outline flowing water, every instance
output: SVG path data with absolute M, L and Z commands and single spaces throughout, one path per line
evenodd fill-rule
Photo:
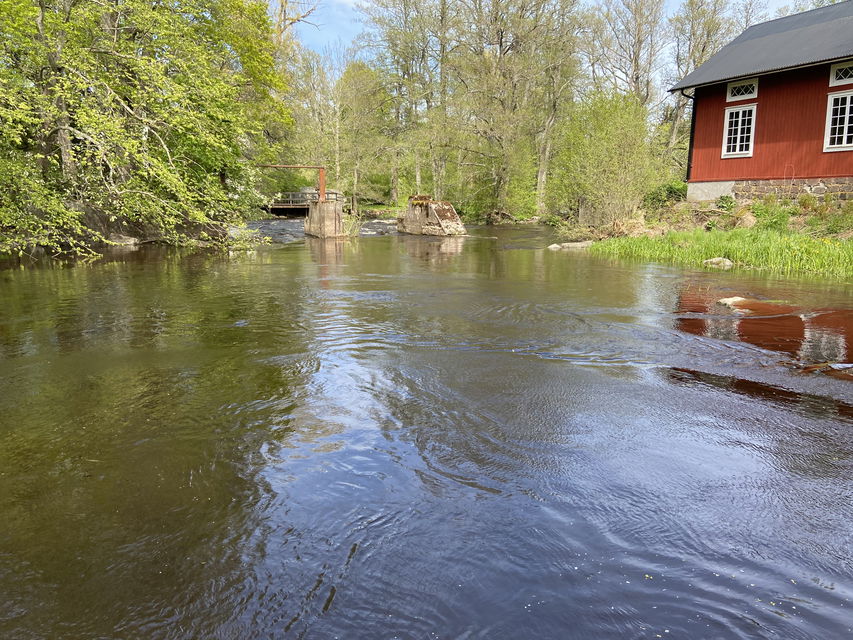
M 441 239 L 387 235 L 335 241 L 303 240 L 230 255 L 145 249 L 85 265 L 0 270 L 0 637 L 5 638 L 708 638 L 849 638 L 853 628 L 853 383 L 792 365 L 853 360 L 853 284 L 607 261 L 581 253 L 542 251 L 552 240 L 547 231 L 533 228 L 475 230 L 481 237 Z M 743 316 L 714 302 L 734 295 L 763 300 L 766 308 Z

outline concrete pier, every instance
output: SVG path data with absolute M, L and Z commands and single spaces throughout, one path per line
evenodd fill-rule
M 346 235 L 343 224 L 342 202 L 337 200 L 310 201 L 304 227 L 306 235 L 322 238 L 340 237 Z
M 405 213 L 397 218 L 397 232 L 419 235 L 447 236 L 466 235 L 466 230 L 454 208 L 450 202 L 432 200 L 429 195 L 416 195 L 409 198 L 408 207 Z

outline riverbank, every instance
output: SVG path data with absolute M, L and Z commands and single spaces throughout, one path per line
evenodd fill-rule
M 673 231 L 661 236 L 617 237 L 598 242 L 590 247 L 591 252 L 600 256 L 641 259 L 699 266 L 705 260 L 721 257 L 732 261 L 736 267 L 757 268 L 781 273 L 808 272 L 845 278 L 853 277 L 853 242 L 825 237 L 817 238 L 797 233 L 766 230 L 738 229 L 727 231 L 696 229 L 692 231 Z
M 699 207 L 681 203 L 645 220 L 615 226 L 610 233 L 599 233 L 590 251 L 601 256 L 638 259 L 697 266 L 712 258 L 724 258 L 731 261 L 734 267 L 762 269 L 778 273 L 812 273 L 844 278 L 853 278 L 853 202 L 841 203 L 808 197 L 793 203 L 770 198 L 738 207 L 734 201 L 730 199 Z M 579 239 L 576 229 L 566 228 L 561 233 L 566 239 Z

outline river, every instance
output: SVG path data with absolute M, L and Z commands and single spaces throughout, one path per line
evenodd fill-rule
M 378 234 L 349 240 L 305 240 L 229 254 L 149 248 L 109 256 L 93 265 L 39 265 L 0 272 L 0 638 L 44 638 L 521 638 L 847 638 L 853 629 L 853 381 L 800 370 L 802 364 L 853 360 L 853 283 L 603 260 L 580 252 L 542 250 L 553 240 L 548 230 L 533 227 L 473 229 L 474 237 L 442 239 Z M 715 303 L 730 295 L 762 300 L 768 308 L 747 317 Z M 281 236 L 294 235 L 291 221 L 271 223 Z

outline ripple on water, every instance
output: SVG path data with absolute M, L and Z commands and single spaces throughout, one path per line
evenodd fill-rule
M 297 244 L 231 256 L 177 253 L 77 269 L 14 272 L 0 282 L 0 589 L 0 637 L 247 638 L 276 637 L 831 638 L 851 636 L 852 418 L 850 389 L 839 380 L 800 375 L 779 364 L 797 340 L 749 341 L 752 325 L 712 305 L 723 293 L 771 297 L 775 285 L 752 274 L 698 274 L 661 266 L 629 265 L 527 249 L 548 245 L 541 231 L 488 230 L 503 239 L 456 242 L 450 247 L 399 237 Z M 849 287 L 795 282 L 782 289 L 792 306 L 837 309 L 811 324 L 796 353 L 840 353 Z M 778 329 L 798 326 L 793 312 L 774 316 Z

